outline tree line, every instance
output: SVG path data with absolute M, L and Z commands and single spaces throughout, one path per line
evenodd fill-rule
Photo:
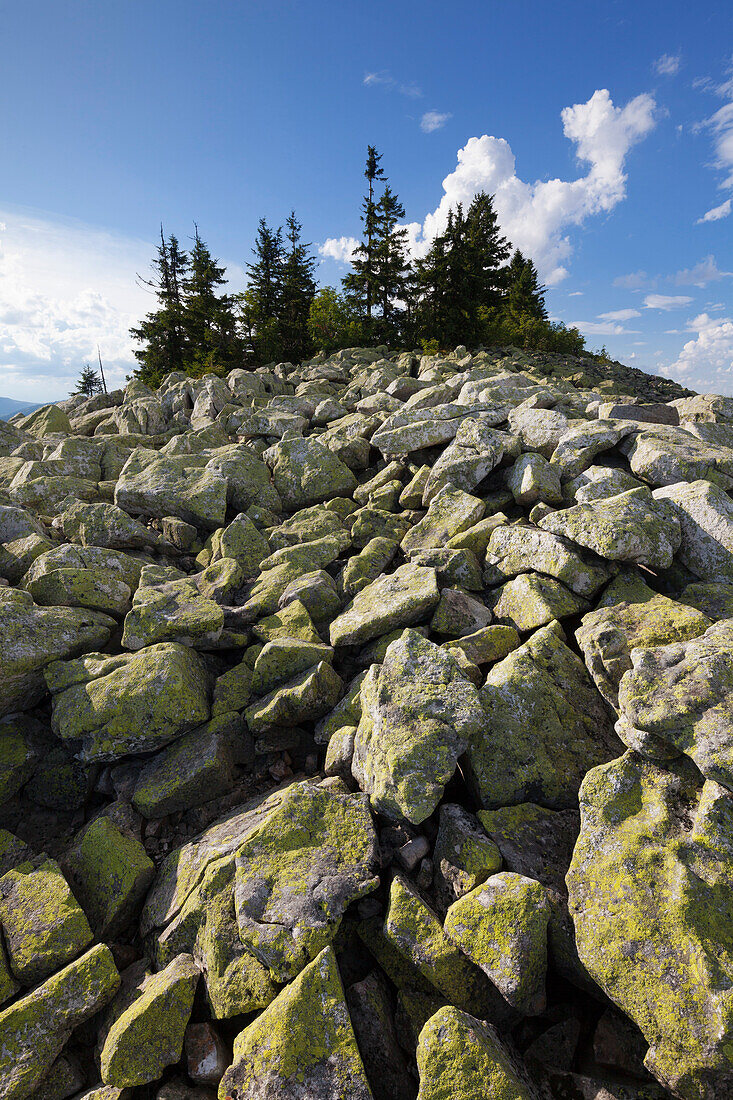
M 586 350 L 579 330 L 548 320 L 544 292 L 534 264 L 503 237 L 491 196 L 481 191 L 466 208 L 460 203 L 449 212 L 445 231 L 434 238 L 424 258 L 410 260 L 403 206 L 389 184 L 376 148 L 368 145 L 365 170 L 366 186 L 361 209 L 362 236 L 340 288 L 317 286 L 315 275 L 317 260 L 293 210 L 282 229 L 269 226 L 263 217 L 259 223 L 244 293 L 226 293 L 226 272 L 202 239 L 196 225 L 189 249 L 183 249 L 177 237 L 161 231 L 151 278 L 140 281 L 154 293 L 157 306 L 130 332 L 138 343 L 136 376 L 154 386 L 173 370 L 197 377 L 211 371 L 222 376 L 235 367 L 252 367 L 275 361 L 299 362 L 322 349 L 329 352 L 345 347 L 383 344 L 437 351 L 457 346 L 506 345 L 571 354 Z

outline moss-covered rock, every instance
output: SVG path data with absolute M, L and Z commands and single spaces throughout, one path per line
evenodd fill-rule
M 201 594 L 194 580 L 185 579 L 154 585 L 140 585 L 135 594 L 132 607 L 125 618 L 122 645 L 131 650 L 139 650 L 157 643 L 174 642 L 205 649 L 217 642 L 224 628 L 224 612 L 219 604 Z
M 653 496 L 661 504 L 665 504 L 681 526 L 681 542 L 678 554 L 679 560 L 700 580 L 710 582 L 733 583 L 733 502 L 723 489 L 707 480 L 699 480 L 688 484 L 684 482 L 656 489 Z
M 209 722 L 183 736 L 154 757 L 140 772 L 132 797 L 133 806 L 147 819 L 155 819 L 203 804 L 224 794 L 234 786 L 235 778 L 237 749 L 245 750 L 245 741 L 249 740 L 239 714 L 226 712 L 216 716 Z
M 16 589 L 0 588 L 0 678 L 4 686 L 0 703 L 0 716 L 31 707 L 43 698 L 47 691 L 43 675 L 44 667 L 55 660 L 73 658 L 79 654 L 106 644 L 115 628 L 114 620 L 100 613 L 73 608 L 37 607 L 29 593 Z
M 140 842 L 120 831 L 110 818 L 103 815 L 97 818 L 78 836 L 64 859 L 64 868 L 70 878 L 77 896 L 97 935 L 103 939 L 113 939 L 126 929 L 139 910 L 155 873 L 155 868 Z
M 289 981 L 336 935 L 345 907 L 379 886 L 374 871 L 377 861 L 377 841 L 365 797 L 351 794 L 337 779 L 322 785 L 294 784 L 267 822 L 243 841 L 236 855 L 235 903 L 241 939 L 247 948 L 268 967 L 276 981 Z
M 207 468 L 206 460 L 193 455 L 167 456 L 145 448 L 136 448 L 130 455 L 117 481 L 115 489 L 115 504 L 131 515 L 158 518 L 174 516 L 205 530 L 212 530 L 223 525 L 227 506 L 227 483 L 225 478 Z
M 413 970 L 435 990 L 450 1003 L 485 1017 L 495 1018 L 492 1014 L 497 1011 L 502 1015 L 497 1003 L 502 999 L 485 976 L 453 943 L 445 933 L 437 916 L 426 904 L 407 880 L 398 875 L 393 880 L 390 890 L 388 907 L 383 926 L 383 934 L 388 944 L 402 959 L 407 969 L 406 976 L 409 984 L 409 972 Z
M 538 522 L 541 528 L 557 535 L 563 536 L 611 561 L 631 562 L 662 570 L 669 567 L 681 541 L 680 522 L 672 512 L 663 508 L 652 496 L 650 490 L 646 487 L 630 490 L 617 496 L 582 504 L 549 515 Z
M 321 660 L 312 667 L 294 676 L 283 685 L 275 689 L 247 708 L 245 712 L 245 719 L 252 733 L 256 735 L 278 726 L 294 726 L 302 722 L 319 718 L 332 709 L 340 697 L 343 689 L 343 682 L 331 665 L 329 661 Z
M 321 644 L 322 640 L 316 629 L 312 619 L 303 603 L 299 600 L 295 600 L 273 614 L 261 619 L 253 625 L 252 633 L 264 643 L 284 638 L 297 639 L 307 643 Z
M 104 945 L 97 945 L 22 998 L 0 1012 L 0 1095 L 3 1100 L 26 1100 L 48 1072 L 73 1031 L 111 1000 L 118 988 L 120 979 L 109 949 Z
M 474 816 L 457 804 L 448 803 L 441 805 L 438 832 L 433 852 L 434 885 L 437 902 L 442 913 L 455 901 L 472 890 L 501 868 L 502 858 L 498 847 L 485 833 Z
M 419 1100 L 482 1100 L 489 1097 L 493 1100 L 539 1100 L 540 1095 L 517 1056 L 504 1043 L 491 1025 L 453 1007 L 445 1006 L 429 1019 L 420 1033 L 417 1054 L 420 1083 Z
M 361 686 L 361 715 L 354 746 L 353 773 L 361 788 L 368 792 L 375 810 L 393 819 L 406 818 L 416 824 L 431 815 L 440 800 L 445 785 L 453 775 L 459 758 L 471 742 L 483 732 L 485 719 L 476 688 L 467 681 L 450 655 L 413 630 L 407 630 L 388 647 L 382 667 L 372 666 Z
M 191 1013 L 195 991 L 201 973 L 191 957 L 185 954 L 177 957 L 162 971 L 148 977 L 143 984 L 140 994 L 115 1020 L 108 1032 L 100 1056 L 101 1076 L 105 1084 L 120 1087 L 133 1087 L 143 1085 L 160 1077 L 166 1067 L 177 1062 L 182 1054 L 185 1029 Z
M 472 662 L 477 665 L 489 664 L 501 660 L 520 645 L 520 637 L 515 627 L 497 624 L 486 626 L 466 635 L 444 642 L 443 647 L 449 650 L 460 651 Z
M 494 616 L 519 632 L 525 633 L 552 622 L 576 615 L 589 609 L 588 601 L 572 592 L 556 579 L 537 573 L 522 573 L 505 584 L 493 594 L 492 606 Z
M 500 525 L 492 533 L 487 548 L 485 579 L 491 585 L 524 573 L 537 572 L 554 578 L 579 596 L 592 597 L 611 577 L 611 568 L 592 553 L 581 551 L 568 540 L 550 532 L 523 525 Z
M 308 1096 L 341 1097 L 351 1100 L 371 1100 L 372 1096 L 351 1024 L 335 956 L 331 948 L 326 947 L 258 1018 L 235 1038 L 233 1064 L 226 1072 L 219 1087 L 219 1100 L 236 1096 L 240 1100 L 256 1100 L 267 1095 L 292 1100 Z
M 684 752 L 692 758 L 702 774 L 733 791 L 733 742 L 731 738 L 731 715 L 733 711 L 733 620 L 721 620 L 697 638 L 686 642 L 678 642 L 652 649 L 634 649 L 631 655 L 633 667 L 623 675 L 619 688 L 619 735 L 625 742 L 653 759 L 666 759 Z
M 699 774 L 687 761 L 661 769 L 631 752 L 588 773 L 581 790 L 582 827 L 567 880 L 579 954 L 585 966 L 602 989 L 641 1029 L 650 1045 L 645 1065 L 676 1095 L 687 1100 L 726 1095 L 733 1087 L 733 998 L 730 979 L 733 956 L 733 877 L 729 852 L 733 823 L 733 805 L 726 791 L 710 780 L 699 786 Z
M 610 607 L 600 608 L 585 615 L 581 626 L 576 633 L 576 638 L 585 658 L 586 665 L 603 697 L 615 709 L 618 704 L 618 686 L 623 675 L 632 667 L 631 650 L 635 648 L 650 648 L 675 642 L 683 642 L 703 634 L 711 622 L 705 615 L 686 605 L 650 591 L 650 598 L 640 602 L 619 602 Z
M 617 755 L 621 746 L 613 733 L 610 716 L 580 659 L 566 646 L 560 624 L 552 623 L 533 634 L 529 640 L 490 670 L 480 696 L 486 713 L 483 737 L 475 739 L 468 752 L 472 782 L 478 798 L 487 809 L 530 801 L 556 809 L 576 806 L 579 786 L 588 769 Z
M 20 714 L 0 720 L 0 806 L 14 796 L 32 776 L 42 751 L 42 725 Z
M 12 973 L 23 985 L 30 986 L 42 981 L 80 954 L 93 941 L 92 931 L 84 913 L 55 861 L 42 858 L 37 866 L 27 863 L 7 872 L 0 880 L 0 917 Z
M 86 503 L 82 500 L 71 498 L 64 501 L 64 508 L 59 517 L 65 538 L 84 547 L 94 546 L 118 550 L 142 550 L 159 546 L 162 541 L 161 536 L 130 516 L 120 508 L 110 503 Z
M 448 539 L 470 528 L 483 518 L 485 507 L 483 501 L 457 488 L 451 484 L 447 484 L 437 492 L 431 501 L 426 514 L 402 539 L 401 546 L 404 552 L 417 549 L 444 547 Z
M 284 637 L 267 642 L 259 653 L 255 662 L 251 685 L 252 694 L 265 695 L 297 674 L 313 667 L 321 661 L 331 662 L 333 657 L 333 649 L 322 643 L 306 642 L 296 638 Z
M 357 486 L 356 478 L 349 469 L 337 456 L 315 439 L 287 439 L 277 444 L 266 453 L 265 458 L 271 468 L 274 486 L 286 508 L 292 511 L 343 495 L 350 495 Z
M 483 970 L 509 1003 L 524 1015 L 538 1015 L 546 1008 L 545 979 L 547 964 L 547 929 L 550 913 L 550 906 L 545 890 L 539 882 L 508 871 L 495 874 L 453 903 L 447 912 L 444 927 L 446 933 L 476 965 Z
M 435 570 L 407 564 L 400 567 L 391 575 L 378 578 L 359 592 L 342 613 L 330 625 L 330 641 L 333 646 L 359 644 L 401 627 L 409 626 L 419 621 L 435 608 L 439 600 Z
M 113 760 L 125 755 L 148 752 L 161 747 L 209 718 L 209 677 L 200 656 L 188 648 L 173 643 L 160 643 L 135 654 L 110 657 L 100 654 L 52 665 L 47 678 L 53 694 L 53 727 L 61 738 L 82 741 L 81 755 L 84 760 Z

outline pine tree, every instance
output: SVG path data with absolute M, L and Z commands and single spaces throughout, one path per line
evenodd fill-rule
M 310 244 L 303 243 L 301 239 L 302 226 L 293 210 L 287 220 L 286 242 L 287 246 L 282 263 L 281 299 L 278 317 L 280 336 L 284 355 L 287 360 L 299 363 L 312 352 L 312 343 L 307 328 L 311 304 L 316 292 L 314 273 L 316 260 L 310 251 Z
M 354 270 L 342 280 L 344 288 L 355 303 L 358 303 L 364 312 L 368 329 L 371 323 L 374 303 L 378 300 L 378 287 L 375 277 L 375 248 L 378 235 L 378 212 L 374 197 L 374 184 L 376 180 L 387 180 L 384 172 L 380 165 L 381 156 L 373 145 L 368 145 L 366 165 L 364 175 L 368 182 L 368 191 L 362 203 L 362 221 L 365 238 L 357 248 L 351 262 Z
M 82 394 L 86 396 L 92 396 L 103 391 L 103 386 L 101 378 L 97 370 L 87 363 L 83 368 L 77 381 L 75 390 L 71 391 L 71 396 Z
M 166 375 L 174 371 L 184 371 L 187 366 L 187 353 L 182 288 L 188 269 L 188 255 L 180 249 L 177 238 L 172 234 L 166 241 L 161 224 L 160 235 L 160 244 L 152 264 L 154 274 L 152 280 L 139 279 L 140 283 L 153 291 L 157 299 L 158 308 L 147 315 L 139 325 L 130 330 L 132 336 L 145 346 L 141 349 L 133 353 L 141 365 L 134 374 L 149 385 L 157 386 Z
M 247 265 L 248 279 L 247 289 L 240 299 L 240 316 L 247 335 L 248 350 L 258 363 L 281 359 L 283 350 L 279 319 L 282 307 L 284 250 L 281 228 L 274 230 L 269 227 L 265 219 L 261 218 L 258 225 L 258 232 L 252 252 L 256 261 Z
M 381 312 L 380 335 L 382 340 L 395 341 L 399 334 L 399 315 L 402 311 L 397 308 L 396 301 L 406 301 L 409 265 L 406 253 L 407 228 L 398 226 L 399 220 L 405 216 L 405 210 L 396 195 L 387 184 L 376 208 L 376 229 L 373 260 L 375 289 Z
M 216 292 L 226 283 L 225 270 L 213 256 L 199 234 L 198 226 L 194 226 L 193 246 L 190 252 L 188 271 L 183 282 L 183 324 L 188 352 L 188 371 L 195 376 L 211 371 L 222 374 L 240 364 L 242 349 L 237 333 L 232 297 Z
M 546 288 L 540 284 L 536 266 L 517 249 L 513 254 L 510 262 L 505 271 L 505 280 L 506 288 L 504 306 L 505 311 L 513 321 L 518 322 L 523 318 L 528 317 L 543 321 L 547 321 L 547 313 L 544 298 Z

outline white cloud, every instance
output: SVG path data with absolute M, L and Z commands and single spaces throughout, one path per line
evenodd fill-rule
M 656 73 L 660 75 L 675 75 L 679 72 L 681 61 L 681 54 L 676 55 L 664 54 L 655 61 L 653 67 Z
M 423 114 L 420 123 L 421 130 L 425 133 L 431 133 L 442 128 L 449 119 L 454 116 L 450 113 L 442 113 L 435 111 L 428 111 Z
M 697 335 L 685 344 L 678 358 L 669 368 L 670 372 L 693 388 L 705 392 L 733 393 L 733 321 L 730 317 L 713 319 L 705 312 L 693 319 L 687 327 Z
M 654 309 L 666 311 L 681 307 L 689 304 L 694 300 L 690 297 L 681 295 L 675 296 L 669 296 L 657 294 L 650 294 L 645 297 L 644 302 L 644 306 L 649 309 Z
M 692 268 L 679 271 L 673 278 L 673 282 L 679 286 L 689 285 L 703 287 L 710 282 L 730 277 L 733 273 L 718 269 L 714 256 L 710 254 Z
M 422 91 L 420 87 L 414 83 L 406 84 L 400 82 L 387 70 L 381 70 L 379 71 L 369 71 L 365 73 L 363 80 L 364 86 L 382 86 L 388 90 L 397 92 L 409 98 L 422 98 Z
M 571 292 L 567 295 L 570 297 L 581 296 L 583 296 L 584 292 L 578 291 L 574 291 L 576 292 Z
M 642 270 L 618 277 L 613 280 L 613 286 L 631 290 L 638 290 L 646 288 L 648 284 L 648 276 L 646 271 Z
M 733 201 L 729 198 L 719 205 L 708 210 L 701 218 L 697 219 L 696 224 L 701 224 L 720 220 L 730 215 L 733 207 Z
M 54 220 L 14 209 L 2 210 L 0 249 L 0 395 L 43 401 L 66 396 L 85 361 L 96 361 L 96 348 L 99 343 L 109 384 L 123 385 L 125 376 L 136 364 L 132 354 L 134 345 L 127 330 L 152 308 L 152 294 L 137 284 L 137 273 L 147 276 L 154 246 L 72 221 Z
M 705 91 L 710 91 L 727 101 L 724 105 L 703 121 L 696 129 L 707 129 L 712 133 L 715 158 L 714 167 L 726 174 L 719 186 L 723 188 L 733 188 L 733 61 L 729 70 L 729 78 L 717 85 L 708 82 L 700 82 Z M 714 221 L 730 213 L 730 206 L 723 202 L 720 207 L 715 207 L 702 217 L 700 221 Z
M 625 321 L 642 315 L 637 309 L 630 308 L 602 313 L 598 315 L 600 318 L 607 321 Z
M 353 255 L 355 250 L 360 244 L 359 240 L 353 237 L 344 236 L 340 238 L 329 238 L 319 249 L 320 254 L 326 258 L 330 258 L 343 263 L 349 263 Z
M 611 322 L 601 322 L 571 321 L 568 326 L 577 328 L 583 333 L 589 335 L 596 335 L 611 336 L 631 334 L 634 330 L 627 330 L 622 325 Z
M 575 144 L 578 158 L 590 165 L 586 175 L 570 181 L 556 179 L 526 183 L 517 176 L 514 155 L 506 139 L 486 135 L 471 138 L 457 153 L 457 167 L 443 180 L 443 195 L 437 208 L 422 221 L 408 224 L 408 239 L 412 255 L 424 256 L 435 236 L 445 229 L 449 210 L 461 202 L 467 206 L 480 190 L 493 194 L 502 230 L 516 246 L 533 259 L 545 284 L 555 285 L 567 275 L 566 263 L 573 250 L 566 230 L 581 225 L 590 216 L 611 211 L 626 195 L 625 159 L 630 149 L 654 128 L 656 103 L 648 93 L 637 96 L 623 107 L 615 107 L 606 89 L 596 91 L 587 102 L 563 109 L 561 115 L 565 136 Z M 330 255 L 331 240 L 322 245 L 321 253 Z

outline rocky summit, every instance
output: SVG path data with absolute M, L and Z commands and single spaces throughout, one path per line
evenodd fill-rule
M 667 381 L 596 360 L 506 349 L 422 355 L 378 346 L 194 379 L 170 374 L 156 392 L 134 378 L 123 391 L 76 397 L 0 423 L 0 1100 L 729 1100 L 733 1093 L 733 398 L 692 394 Z

